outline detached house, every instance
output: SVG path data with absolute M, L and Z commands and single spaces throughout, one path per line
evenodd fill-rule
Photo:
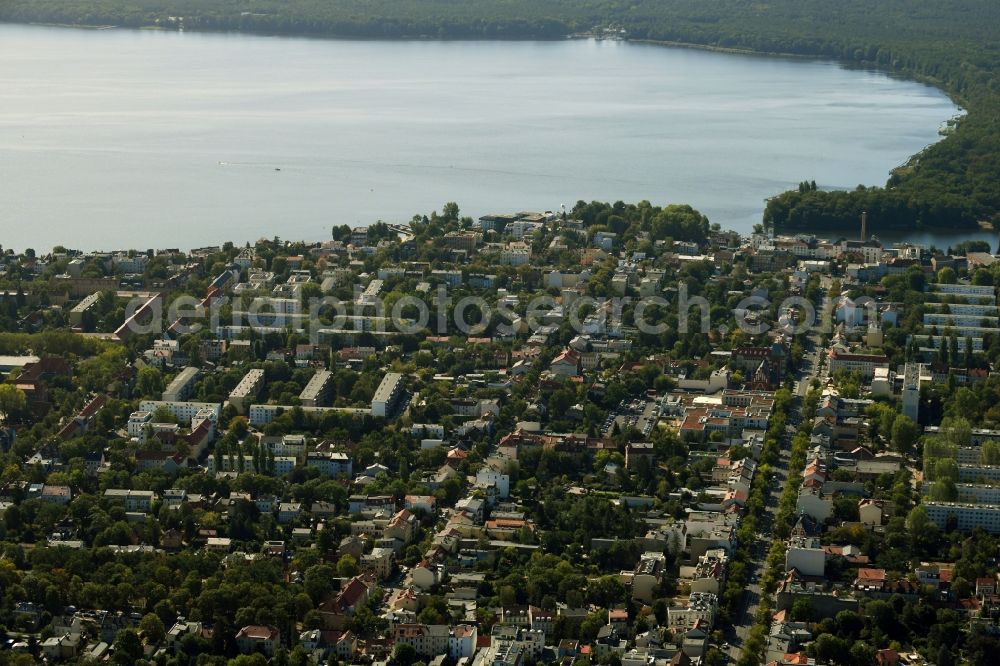
M 415 515 L 410 511 L 406 509 L 402 509 L 392 517 L 383 532 L 384 538 L 397 539 L 405 544 L 412 542 L 416 536 L 419 523 Z
M 255 625 L 249 625 L 242 628 L 236 635 L 236 642 L 240 652 L 244 654 L 250 654 L 259 652 L 269 657 L 273 656 L 280 646 L 280 631 L 274 627 Z
M 581 373 L 581 357 L 580 353 L 572 349 L 567 349 L 560 354 L 550 363 L 549 370 L 554 374 L 562 376 L 579 376 Z
M 348 616 L 352 615 L 356 608 L 369 598 L 370 590 L 374 583 L 370 585 L 361 576 L 356 576 L 346 583 L 337 594 L 323 602 L 318 609 L 323 621 L 324 627 L 331 629 L 343 629 Z

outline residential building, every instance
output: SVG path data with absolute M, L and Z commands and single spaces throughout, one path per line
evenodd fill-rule
M 215 414 L 217 419 L 221 412 L 221 405 L 217 403 L 196 402 L 182 401 L 163 401 L 143 400 L 139 406 L 139 411 L 154 413 L 161 407 L 170 412 L 180 424 L 189 424 L 202 410 L 209 410 Z
M 823 522 L 833 514 L 833 497 L 823 493 L 822 488 L 818 486 L 803 486 L 799 490 L 796 506 L 797 515 L 807 515 L 819 523 Z
M 193 391 L 194 386 L 200 374 L 200 369 L 193 367 L 185 367 L 169 384 L 162 393 L 162 401 L 167 402 L 181 402 L 186 400 L 190 396 Z
M 632 582 L 632 598 L 647 604 L 652 604 L 654 600 L 656 589 L 662 581 L 666 565 L 666 555 L 662 552 L 648 551 L 643 553 L 631 576 Z
M 412 646 L 418 655 L 426 657 L 433 657 L 439 655 L 449 654 L 450 649 L 451 629 L 446 625 L 408 624 L 400 624 L 393 628 L 393 638 L 395 644 L 404 644 Z
M 930 377 L 924 373 L 922 364 L 909 362 L 905 364 L 901 394 L 902 413 L 918 424 L 920 401 L 920 389 L 925 381 L 929 381 Z
M 392 549 L 381 547 L 374 547 L 371 552 L 362 555 L 360 563 L 362 568 L 373 573 L 381 580 L 388 578 L 392 572 L 395 557 Z
M 785 571 L 795 569 L 804 576 L 815 576 L 820 577 L 824 575 L 826 554 L 818 538 L 810 537 L 808 538 L 794 538 L 789 541 L 786 551 L 785 564 Z
M 78 327 L 83 326 L 85 315 L 96 306 L 100 297 L 100 292 L 94 292 L 82 300 L 70 310 L 69 319 L 71 326 Z
M 833 345 L 828 353 L 830 374 L 834 374 L 841 370 L 849 372 L 859 372 L 863 378 L 869 381 L 874 377 L 874 371 L 876 367 L 888 367 L 889 361 L 885 354 L 876 352 L 852 351 L 842 346 Z
M 280 646 L 280 631 L 275 627 L 256 625 L 248 625 L 239 630 L 236 636 L 237 647 L 242 654 L 261 653 L 271 658 Z
M 390 372 L 386 374 L 376 390 L 371 402 L 372 416 L 387 418 L 392 415 L 398 402 L 404 393 L 403 378 L 399 373 Z
M 714 625 L 715 616 L 718 609 L 718 596 L 711 593 L 697 592 L 690 595 L 686 604 L 668 607 L 668 614 L 667 627 L 674 631 L 685 631 L 693 627 L 700 622 L 705 622 L 709 628 Z
M 496 486 L 499 499 L 507 499 L 509 495 L 510 476 L 490 466 L 484 466 L 477 472 L 476 479 L 476 485 L 480 487 Z
M 147 513 L 152 510 L 152 505 L 156 498 L 155 492 L 147 490 L 113 489 L 107 489 L 104 494 L 104 498 L 109 501 L 123 505 L 126 511 Z
M 324 452 L 312 451 L 307 454 L 306 459 L 306 467 L 317 469 L 326 476 L 351 478 L 353 474 L 353 466 L 351 458 L 345 453 L 325 451 Z
M 229 395 L 229 403 L 236 409 L 238 413 L 245 415 L 252 402 L 256 398 L 264 384 L 264 370 L 255 368 L 249 370 Z
M 478 631 L 476 626 L 472 624 L 460 624 L 452 627 L 449 636 L 449 646 L 448 653 L 451 658 L 456 660 L 472 658 L 478 646 Z
M 927 512 L 928 517 L 940 530 L 945 531 L 956 529 L 967 532 L 979 528 L 987 532 L 995 534 L 1000 533 L 1000 505 L 924 501 L 921 505 Z
M 330 371 L 324 370 L 318 370 L 311 378 L 299 396 L 300 401 L 303 406 L 316 407 L 327 406 L 329 403 L 330 395 L 332 391 L 332 383 L 333 375 Z
M 68 504 L 72 499 L 72 492 L 69 486 L 61 485 L 39 484 L 32 484 L 29 488 L 27 496 L 30 498 L 37 498 L 49 503 L 63 505 Z

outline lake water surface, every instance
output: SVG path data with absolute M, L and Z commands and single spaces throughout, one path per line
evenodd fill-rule
M 765 198 L 812 178 L 823 188 L 883 184 L 891 169 L 937 138 L 940 125 L 959 111 L 941 92 L 924 85 L 820 61 L 748 56 L 612 42 L 530 42 L 344 41 L 125 30 L 99 31 L 0 25 L 0 242 L 4 247 L 48 249 L 57 244 L 83 249 L 189 247 L 277 235 L 289 239 L 327 239 L 331 225 L 405 220 L 457 200 L 465 214 L 551 209 L 583 199 L 690 203 L 724 226 L 747 232 L 759 220 Z

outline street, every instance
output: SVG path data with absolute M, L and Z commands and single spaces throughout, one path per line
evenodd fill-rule
M 733 661 L 739 660 L 741 653 L 741 647 L 749 636 L 760 602 L 761 589 L 760 582 L 765 569 L 767 554 L 774 539 L 774 524 L 781 496 L 788 477 L 788 456 L 801 416 L 802 401 L 813 378 L 819 378 L 821 382 L 825 381 L 826 364 L 822 362 L 822 326 L 813 326 L 805 339 L 805 352 L 797 373 L 796 390 L 787 417 L 788 426 L 781 437 L 781 452 L 768 480 L 765 513 L 759 520 L 757 537 L 754 543 L 752 560 L 748 564 L 750 572 L 747 588 L 730 627 L 723 633 L 730 648 L 722 650 Z M 824 295 L 819 310 L 822 322 L 829 321 L 827 309 L 829 299 Z

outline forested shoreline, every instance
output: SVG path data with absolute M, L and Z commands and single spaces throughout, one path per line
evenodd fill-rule
M 885 186 L 844 192 L 790 191 L 772 198 L 764 212 L 764 223 L 776 229 L 820 231 L 854 225 L 861 210 L 869 210 L 870 230 L 922 228 L 975 228 L 981 220 L 1000 226 L 1000 80 L 997 76 L 1000 48 L 994 29 L 1000 22 L 1000 4 L 989 0 L 885 0 L 876 4 L 862 0 L 774 0 L 764 5 L 737 0 L 650 0 L 599 2 L 595 0 L 465 0 L 287 0 L 0 0 L 0 21 L 246 32 L 271 34 L 366 38 L 505 39 L 558 39 L 597 27 L 623 28 L 632 39 L 835 59 L 853 65 L 868 66 L 928 82 L 944 90 L 968 112 L 944 139 L 927 148 L 891 174 Z

